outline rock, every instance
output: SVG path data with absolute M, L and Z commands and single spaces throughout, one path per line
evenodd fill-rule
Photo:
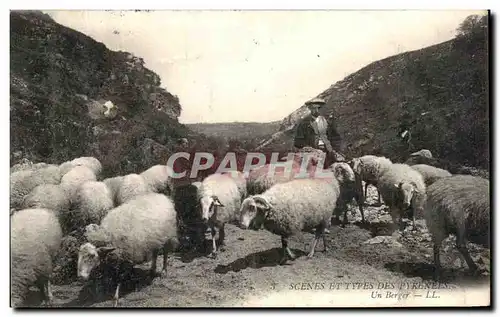
M 402 248 L 404 246 L 396 240 L 393 236 L 377 236 L 362 243 L 365 244 L 378 244 L 382 243 L 389 246 L 398 248 Z

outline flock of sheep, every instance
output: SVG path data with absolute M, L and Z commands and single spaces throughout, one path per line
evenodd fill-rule
M 39 288 L 48 306 L 52 304 L 51 278 L 54 258 L 60 248 L 63 237 L 77 231 L 82 233 L 83 240 L 79 245 L 76 276 L 85 281 L 95 279 L 101 267 L 111 268 L 116 284 L 113 305 L 118 306 L 120 286 L 133 265 L 151 261 L 151 278 L 156 276 L 158 254 L 163 253 L 162 277 L 167 273 L 167 254 L 178 250 L 183 233 L 182 227 L 193 226 L 202 228 L 195 240 L 205 240 L 205 230 L 211 231 L 212 245 L 210 256 L 214 257 L 224 248 L 225 224 L 236 223 L 243 229 L 265 229 L 281 237 L 282 247 L 281 264 L 296 257 L 288 247 L 288 238 L 301 231 L 314 230 L 314 239 L 308 257 L 313 257 L 318 242 L 322 238 L 323 248 L 327 249 L 325 234 L 332 223 L 332 215 L 337 219 L 343 215 L 344 225 L 347 220 L 347 205 L 355 198 L 364 221 L 363 206 L 367 185 L 374 185 L 390 211 L 394 224 L 403 229 L 402 217 L 424 217 L 434 240 L 434 256 L 437 278 L 440 270 L 439 253 L 441 241 L 451 234 L 456 234 L 458 248 L 471 270 L 478 270 L 465 247 L 467 241 L 489 246 L 490 203 L 489 180 L 469 175 L 453 175 L 446 171 L 429 165 L 394 164 L 388 158 L 367 155 L 344 162 L 337 162 L 328 167 L 332 176 L 328 178 L 311 177 L 315 171 L 319 153 L 311 150 L 308 156 L 307 173 L 299 176 L 300 166 L 304 157 L 294 157 L 291 174 L 280 168 L 269 174 L 270 164 L 254 169 L 247 175 L 237 171 L 210 175 L 203 180 L 186 186 L 194 195 L 180 195 L 170 176 L 172 171 L 167 165 L 156 165 L 140 173 L 99 180 L 102 169 L 101 163 L 94 157 L 82 157 L 58 165 L 41 163 L 11 167 L 11 306 L 21 306 L 31 285 Z M 362 186 L 365 182 L 365 194 Z

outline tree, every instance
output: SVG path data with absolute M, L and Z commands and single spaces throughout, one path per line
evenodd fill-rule
M 461 23 L 457 29 L 457 38 L 467 38 L 465 39 L 471 38 L 482 37 L 486 38 L 488 34 L 488 15 L 470 15 Z

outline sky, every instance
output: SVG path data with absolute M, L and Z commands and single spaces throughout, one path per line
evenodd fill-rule
M 59 23 L 79 31 L 106 45 L 109 49 L 127 51 L 144 59 L 146 66 L 161 77 L 163 87 L 180 99 L 182 111 L 179 121 L 183 123 L 210 122 L 266 122 L 280 120 L 326 89 L 331 85 L 372 62 L 392 55 L 425 47 L 451 39 L 455 36 L 458 25 L 469 15 L 484 13 L 480 11 L 347 11 L 156 11 L 144 12 L 122 11 L 46 11 Z

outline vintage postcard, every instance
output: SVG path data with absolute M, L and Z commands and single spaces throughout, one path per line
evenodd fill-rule
M 251 11 L 237 10 L 87 10 L 10 11 L 10 307 L 146 307 L 487 307 L 491 305 L 490 138 L 489 58 L 490 12 L 469 10 L 412 11 L 300 10 Z

